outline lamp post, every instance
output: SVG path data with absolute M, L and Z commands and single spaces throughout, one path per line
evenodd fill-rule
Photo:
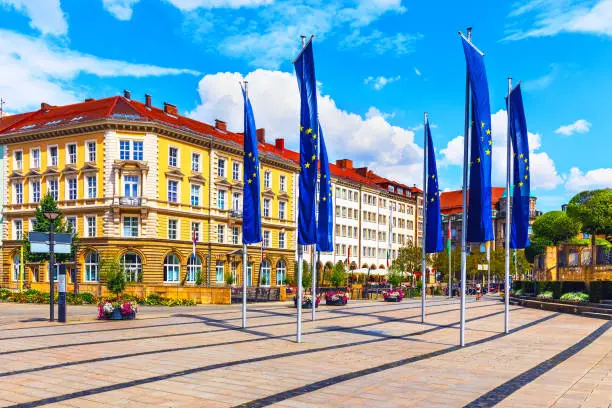
M 54 245 L 55 238 L 54 237 L 54 221 L 59 217 L 59 213 L 55 211 L 46 211 L 42 214 L 50 221 L 49 246 L 49 276 L 50 298 L 50 322 L 54 322 L 54 283 L 53 270 L 55 262 Z

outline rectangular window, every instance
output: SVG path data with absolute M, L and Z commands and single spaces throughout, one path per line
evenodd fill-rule
M 217 203 L 218 209 L 224 210 L 225 208 L 226 195 L 226 191 L 222 190 L 218 190 L 217 199 Z
M 48 193 L 52 196 L 55 201 L 58 201 L 59 197 L 59 189 L 58 185 L 59 183 L 57 179 L 50 179 L 48 183 Z
M 23 221 L 21 220 L 14 220 L 13 223 L 14 228 L 13 233 L 14 239 L 19 240 L 21 240 L 23 236 Z
M 270 210 L 271 204 L 270 199 L 264 199 L 263 206 L 263 216 L 266 217 L 270 217 Z
M 168 239 L 176 240 L 178 237 L 178 220 L 174 219 L 169 219 L 168 222 Z
M 241 164 L 234 162 L 232 166 L 232 179 L 235 180 L 240 180 L 240 165 Z
M 198 185 L 191 185 L 191 194 L 190 199 L 192 207 L 193 206 L 199 206 L 200 204 L 200 186 Z
M 167 195 L 168 197 L 168 201 L 172 203 L 177 203 L 178 201 L 178 181 L 172 180 L 168 180 L 168 191 Z
M 218 225 L 217 228 L 217 242 L 220 243 L 224 243 L 225 241 L 225 226 L 223 225 Z
M 284 220 L 285 218 L 285 213 L 286 203 L 282 201 L 280 202 L 279 203 L 279 219 Z
M 39 148 L 35 148 L 31 150 L 31 167 L 36 169 L 40 168 L 40 150 Z
M 193 240 L 195 237 L 195 242 L 200 241 L 200 224 L 196 222 L 192 222 L 191 225 L 191 239 Z
M 94 216 L 90 216 L 86 217 L 86 227 L 87 237 L 95 237 L 96 235 L 96 217 Z
M 58 147 L 56 146 L 50 146 L 49 149 L 50 165 L 56 167 L 58 166 Z
M 264 188 L 271 188 L 271 174 L 269 171 L 265 171 L 264 174 Z
M 87 157 L 89 162 L 95 162 L 96 160 L 96 142 L 92 141 L 91 142 L 87 142 Z
M 71 227 L 71 228 L 70 232 L 77 233 L 78 233 L 77 228 L 77 221 L 76 217 L 72 216 L 66 218 L 67 222 Z
M 241 197 L 240 193 L 233 193 L 232 200 L 232 209 L 236 211 L 240 211 L 241 207 Z
M 121 140 L 120 143 L 120 160 L 130 160 L 130 141 L 126 140 Z
M 138 235 L 138 217 L 124 217 L 123 222 L 123 236 L 126 237 L 137 237 Z
M 124 197 L 131 197 L 135 198 L 139 196 L 138 189 L 139 191 L 139 176 L 135 175 L 125 175 L 123 180 L 124 188 Z
M 285 247 L 285 233 L 283 232 L 279 232 L 279 234 L 278 245 L 280 249 L 284 249 Z
M 286 178 L 284 175 L 280 175 L 279 180 L 279 187 L 281 192 L 287 191 L 286 190 Z
M 132 159 L 138 161 L 142 161 L 143 159 L 143 141 L 133 141 L 132 149 L 133 151 Z
M 97 194 L 97 177 L 95 176 L 89 176 L 86 178 L 87 182 L 87 198 L 96 198 Z
M 263 232 L 263 246 L 265 247 L 269 247 L 271 246 L 270 237 L 270 231 L 266 230 L 264 231 Z
M 232 244 L 236 245 L 239 244 L 239 235 L 240 231 L 239 227 L 233 227 L 232 230 Z
M 14 152 L 14 166 L 16 170 L 23 170 L 23 152 L 20 150 Z
M 77 147 L 75 143 L 72 143 L 67 145 L 67 164 L 76 164 L 77 160 Z
M 77 198 L 77 179 L 75 178 L 69 178 L 71 179 L 67 179 L 68 193 L 68 200 L 76 200 Z
M 219 285 L 220 284 L 224 283 L 224 262 L 222 261 L 216 261 L 215 271 L 216 273 L 215 275 L 216 281 Z
M 196 172 L 200 172 L 200 155 L 197 153 L 192 153 L 192 171 Z
M 171 167 L 177 167 L 178 161 L 178 149 L 174 147 L 170 147 L 169 150 L 169 158 L 168 165 Z
M 225 159 L 218 159 L 217 172 L 217 176 L 220 177 L 225 177 Z
M 33 181 L 31 185 L 32 187 L 32 202 L 36 203 L 40 202 L 41 198 L 41 186 L 40 181 Z

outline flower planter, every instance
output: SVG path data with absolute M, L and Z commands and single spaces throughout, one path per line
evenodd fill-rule
M 342 306 L 346 305 L 349 299 L 349 297 L 347 293 L 343 292 L 328 292 L 325 296 L 326 301 L 326 305 L 337 306 Z
M 131 320 L 136 318 L 137 308 L 136 304 L 128 301 L 123 301 L 114 302 L 106 301 L 98 304 L 98 319 L 103 320 Z
M 386 302 L 401 302 L 399 301 L 403 300 L 398 297 L 388 297 L 383 300 Z
M 335 301 L 326 299 L 326 305 L 337 306 L 343 306 L 347 304 L 347 301 L 342 299 L 339 299 Z
M 312 297 L 309 295 L 305 295 L 302 300 L 302 309 L 312 309 L 313 302 L 312 301 Z M 316 304 L 315 306 L 317 309 L 320 303 L 320 296 L 316 296 Z M 294 307 L 297 308 L 297 297 L 294 297 L 293 302 L 294 300 Z
M 383 291 L 383 298 L 385 302 L 399 302 L 403 299 L 404 295 L 404 292 L 400 290 L 391 290 L 387 291 Z
M 110 316 L 110 320 L 123 320 L 123 316 L 121 313 L 121 309 L 116 307 L 113 310 L 112 314 Z

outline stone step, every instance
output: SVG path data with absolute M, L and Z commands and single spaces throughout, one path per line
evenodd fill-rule
M 603 313 L 591 312 L 581 312 L 580 315 L 588 317 L 596 318 L 606 320 L 612 320 L 612 314 Z
M 601 300 L 600 303 L 604 305 L 611 305 L 612 307 L 612 300 Z

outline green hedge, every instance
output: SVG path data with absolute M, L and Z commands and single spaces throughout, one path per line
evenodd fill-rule
M 589 286 L 589 292 L 590 298 L 592 303 L 598 303 L 602 300 L 612 300 L 612 281 L 592 281 Z
M 597 281 L 591 282 L 588 290 L 585 281 L 537 281 L 537 291 L 536 295 L 548 291 L 553 292 L 553 299 L 560 299 L 563 294 L 575 292 L 589 293 L 591 302 L 597 303 L 601 300 L 606 299 L 612 299 L 612 281 Z M 513 290 L 516 291 L 522 289 L 523 293 L 533 293 L 534 287 L 533 281 L 513 281 Z

